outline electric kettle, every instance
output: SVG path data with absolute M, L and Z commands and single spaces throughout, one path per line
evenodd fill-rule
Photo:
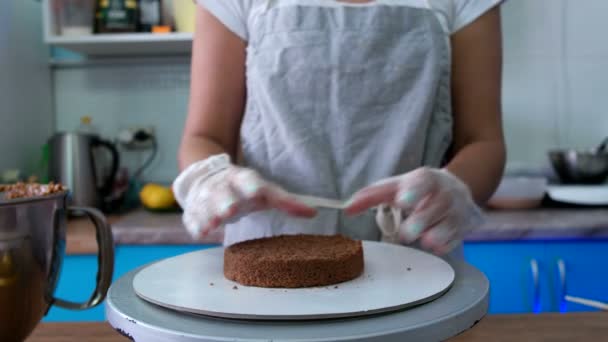
M 77 206 L 84 206 L 98 208 L 103 208 L 103 199 L 110 194 L 119 164 L 119 157 L 117 149 L 112 143 L 105 141 L 93 134 L 77 133 L 56 133 L 49 141 L 50 150 L 49 159 L 49 180 L 65 185 L 71 192 L 71 204 Z M 109 171 L 107 175 L 99 175 L 97 170 L 103 169 L 98 164 L 102 163 L 96 150 L 104 149 L 110 152 L 111 158 Z

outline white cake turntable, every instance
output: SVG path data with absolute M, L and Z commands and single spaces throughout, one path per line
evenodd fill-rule
M 365 273 L 357 279 L 334 286 L 298 289 L 270 289 L 240 286 L 224 278 L 222 270 L 223 260 L 223 248 L 215 248 L 198 251 L 163 260 L 127 274 L 113 284 L 108 294 L 106 312 L 109 323 L 117 330 L 135 341 L 324 341 L 440 341 L 456 335 L 470 328 L 487 313 L 489 282 L 482 273 L 462 261 L 447 261 L 412 248 L 364 241 Z

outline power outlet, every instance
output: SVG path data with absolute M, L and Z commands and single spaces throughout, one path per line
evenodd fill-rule
M 123 130 L 119 133 L 118 140 L 122 146 L 123 146 L 127 149 L 134 150 L 142 150 L 149 149 L 153 148 L 154 144 L 155 136 L 155 132 L 154 127 L 134 127 Z

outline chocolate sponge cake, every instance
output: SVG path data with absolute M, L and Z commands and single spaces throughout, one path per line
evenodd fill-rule
M 340 235 L 327 236 L 315 235 L 284 235 L 247 241 L 233 245 L 225 249 L 224 256 L 224 274 L 226 278 L 247 286 L 268 287 L 295 288 L 331 285 L 353 279 L 362 274 L 364 266 L 362 243 Z

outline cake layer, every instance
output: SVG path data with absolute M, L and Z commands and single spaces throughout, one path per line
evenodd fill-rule
M 224 255 L 224 274 L 226 278 L 247 286 L 268 287 L 295 288 L 331 285 L 354 279 L 362 273 L 364 268 L 362 243 L 340 235 L 325 236 L 319 235 L 283 235 L 281 236 L 246 241 L 226 248 Z

